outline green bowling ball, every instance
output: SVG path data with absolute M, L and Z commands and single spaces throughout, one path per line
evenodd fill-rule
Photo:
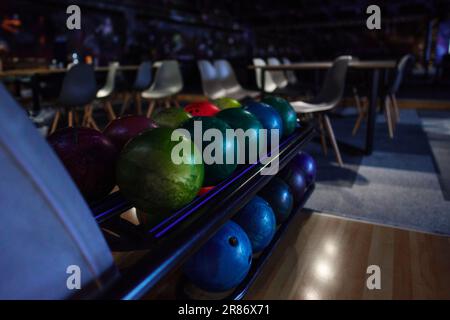
M 135 207 L 147 213 L 154 215 L 166 214 L 171 211 L 179 209 L 184 206 L 195 198 L 202 185 L 204 177 L 204 167 L 201 161 L 199 152 L 194 152 L 196 147 L 191 140 L 183 136 L 180 141 L 170 141 L 173 129 L 165 128 L 157 128 L 145 132 L 129 141 L 120 154 L 116 168 L 116 180 L 121 192 Z M 186 154 L 181 154 L 182 160 L 181 164 L 175 164 L 171 157 L 173 148 L 181 142 L 189 143 L 191 152 Z
M 297 120 L 297 115 L 294 109 L 288 101 L 282 98 L 273 96 L 268 96 L 263 99 L 262 102 L 267 104 L 273 107 L 279 114 L 282 119 L 283 125 L 283 136 L 287 136 L 291 134 L 295 131 Z
M 213 101 L 213 103 L 221 109 L 238 108 L 242 106 L 237 100 L 231 98 L 223 97 L 225 98 L 220 98 Z
M 251 113 L 242 108 L 233 108 L 229 109 L 226 109 L 219 112 L 216 117 L 226 122 L 231 128 L 235 129 L 240 129 L 244 130 L 244 132 L 250 129 L 255 129 L 249 132 L 250 134 L 248 138 L 249 139 L 245 139 L 245 163 L 253 162 L 249 156 L 249 152 L 258 152 L 258 148 L 259 130 L 263 128 L 261 122 Z M 255 144 L 255 148 L 251 149 L 250 144 Z M 254 160 L 257 160 L 257 154 L 255 154 Z
M 178 108 L 171 108 L 167 109 L 162 109 L 151 118 L 158 126 L 162 127 L 173 128 L 177 128 L 181 126 L 185 121 L 186 121 L 193 117 L 188 113 L 182 109 Z
M 194 122 L 202 122 L 202 136 L 205 131 L 209 129 L 215 129 L 219 130 L 222 136 L 222 144 L 223 146 L 221 163 L 211 163 L 209 164 L 205 163 L 205 153 L 209 154 L 208 150 L 212 150 L 208 146 L 215 140 L 212 138 L 213 141 L 202 141 L 200 148 L 202 153 L 205 170 L 205 177 L 203 186 L 214 186 L 228 177 L 233 173 L 237 166 L 237 154 L 238 148 L 236 139 L 227 139 L 226 134 L 226 130 L 232 128 L 224 121 L 215 117 L 193 117 L 183 124 L 182 128 L 187 129 L 191 135 L 191 139 L 194 141 Z M 232 153 L 234 154 L 234 161 L 231 163 L 226 163 L 227 155 Z M 203 151 L 207 150 L 207 152 Z

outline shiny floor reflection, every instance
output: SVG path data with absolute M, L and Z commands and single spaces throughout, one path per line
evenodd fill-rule
M 332 299 L 450 299 L 450 237 L 427 234 L 393 228 L 339 218 L 323 214 L 314 213 L 300 215 L 293 221 L 287 234 L 247 295 L 247 299 L 302 299 L 309 300 Z M 370 265 L 380 266 L 380 290 L 369 290 L 365 284 L 371 274 L 366 272 Z

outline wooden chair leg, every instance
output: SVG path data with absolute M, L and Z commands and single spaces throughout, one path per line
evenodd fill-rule
M 142 105 L 141 96 L 139 92 L 137 93 L 136 94 L 136 111 L 138 115 L 142 115 Z
M 127 93 L 126 91 L 123 103 L 121 108 L 120 115 L 121 116 L 123 116 L 129 105 L 130 99 L 131 99 L 131 95 L 128 91 Z
M 89 126 L 95 129 L 100 131 L 100 130 L 97 124 L 92 115 L 92 112 L 88 120 L 88 122 Z
M 368 102 L 365 98 L 364 100 L 365 101 L 361 103 L 361 111 L 358 115 L 357 119 L 355 122 L 354 129 L 353 127 L 352 134 L 353 136 L 356 135 L 356 134 L 360 127 L 362 122 L 365 118 L 367 114 Z
M 93 117 L 93 106 L 91 105 L 89 105 L 87 111 L 87 126 L 90 127 L 91 127 L 97 130 L 100 130 L 94 118 Z
M 321 114 L 318 115 L 319 120 L 320 136 L 322 148 L 323 152 L 325 156 L 328 154 L 327 142 L 326 141 L 325 131 L 323 118 Z
M 109 100 L 107 100 L 103 105 L 104 108 L 107 114 L 109 120 L 111 121 L 117 118 L 112 107 L 111 101 Z
M 73 109 L 70 109 L 68 112 L 68 127 L 73 127 Z
M 164 99 L 164 104 L 166 109 L 169 109 L 170 107 L 170 103 L 169 99 Z
M 362 112 L 362 106 L 360 97 L 356 88 L 357 87 L 353 87 L 353 91 L 355 102 L 359 116 Z
M 150 118 L 152 113 L 153 113 L 155 106 L 155 100 L 150 100 L 149 103 L 148 109 L 146 115 L 147 118 Z
M 174 105 L 178 108 L 180 108 L 180 105 L 178 101 L 178 98 L 175 96 L 173 99 L 173 101 Z
M 397 101 L 395 94 L 391 94 L 390 97 L 394 110 L 394 111 L 396 115 L 396 119 L 397 121 L 401 118 L 400 117 L 399 109 Z
M 54 116 L 53 120 L 49 134 L 52 134 L 57 128 L 61 114 L 60 110 L 57 110 Z
M 87 106 L 84 106 L 83 117 L 81 126 L 82 124 L 83 128 L 85 126 L 87 127 L 88 126 L 89 114 L 89 105 L 85 105 Z
M 392 111 L 389 98 L 386 95 L 385 102 L 385 111 L 386 123 L 387 121 L 389 135 L 391 139 L 394 137 L 393 130 L 393 126 Z
M 78 114 L 77 110 L 74 110 L 74 124 L 75 126 L 79 126 L 80 125 L 79 116 L 79 112 Z
M 332 128 L 330 120 L 328 116 L 329 115 L 323 114 L 326 130 L 328 131 L 328 133 L 331 143 L 336 155 L 337 162 L 342 168 L 343 164 L 343 163 L 341 155 L 338 147 L 337 142 L 335 138 L 334 132 Z

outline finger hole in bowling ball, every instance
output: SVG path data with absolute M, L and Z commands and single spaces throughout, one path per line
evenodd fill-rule
M 236 247 L 238 245 L 238 241 L 236 237 L 230 237 L 229 239 L 229 243 L 231 246 Z

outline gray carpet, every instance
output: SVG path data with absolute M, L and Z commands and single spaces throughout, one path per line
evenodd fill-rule
M 437 111 L 419 115 L 415 110 L 402 110 L 400 119 L 393 141 L 388 137 L 386 124 L 383 116 L 377 116 L 376 135 L 373 155 L 369 156 L 354 155 L 343 148 L 344 168 L 337 167 L 331 148 L 328 156 L 324 156 L 318 143 L 311 143 L 306 150 L 314 156 L 318 163 L 318 173 L 316 190 L 307 203 L 306 207 L 316 210 L 357 219 L 404 228 L 442 234 L 450 234 L 450 204 L 448 195 L 450 190 L 450 132 L 447 118 Z M 350 134 L 356 117 L 347 111 L 333 117 L 332 122 L 338 141 L 363 146 L 365 127 L 361 128 L 355 138 Z

